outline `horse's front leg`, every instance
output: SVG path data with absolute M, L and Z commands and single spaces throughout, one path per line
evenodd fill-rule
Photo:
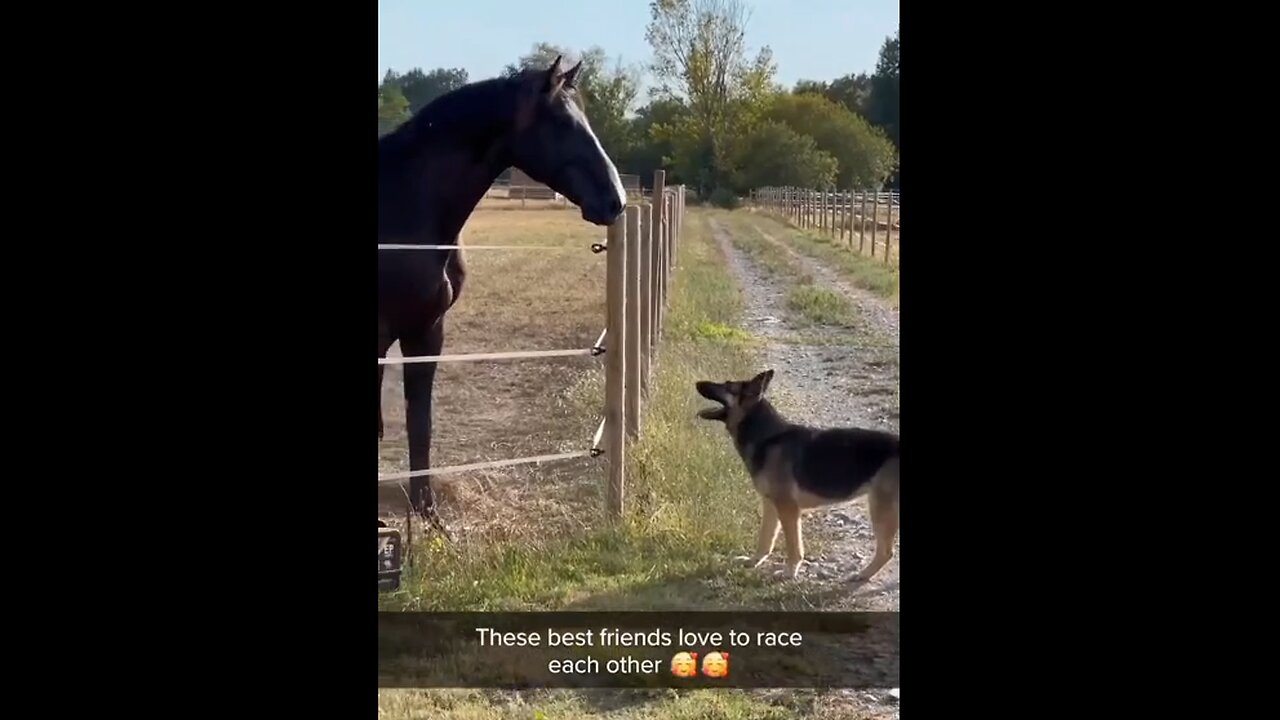
M 386 324 L 380 317 L 378 336 L 378 359 L 385 359 L 387 352 L 395 340 Z M 384 434 L 384 426 L 381 401 L 385 366 L 379 363 L 378 368 L 379 391 L 378 402 L 378 440 L 382 441 Z
M 411 472 L 430 468 L 430 453 L 432 425 L 432 392 L 437 363 L 408 363 L 404 365 L 404 388 L 410 467 Z M 429 328 L 404 335 L 399 339 L 402 353 L 405 357 L 439 355 L 443 345 L 443 317 Z M 429 476 L 410 478 L 410 499 L 413 509 L 421 516 L 431 520 L 440 528 L 438 520 L 435 516 L 434 497 Z

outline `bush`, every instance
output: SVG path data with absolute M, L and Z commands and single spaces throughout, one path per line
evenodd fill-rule
M 738 195 L 728 188 L 718 187 L 709 195 L 709 201 L 713 206 L 729 209 L 735 209 L 739 207 L 740 201 Z

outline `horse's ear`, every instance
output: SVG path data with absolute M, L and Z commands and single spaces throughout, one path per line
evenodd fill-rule
M 560 70 L 562 55 L 558 55 L 544 74 L 543 90 L 549 92 L 558 88 L 562 81 L 562 74 Z
M 575 82 L 582 64 L 582 58 L 577 63 L 564 74 L 564 87 L 575 87 Z

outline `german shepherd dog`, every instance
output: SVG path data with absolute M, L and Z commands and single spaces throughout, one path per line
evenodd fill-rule
M 891 559 L 899 518 L 899 437 L 895 434 L 871 429 L 853 428 L 818 429 L 786 421 L 764 396 L 775 372 L 767 370 L 749 380 L 721 382 L 702 381 L 695 384 L 700 395 L 721 405 L 699 411 L 700 418 L 723 422 L 762 500 L 763 519 L 755 555 L 736 558 L 758 568 L 772 552 L 780 525 L 786 539 L 787 561 L 784 577 L 794 578 L 804 558 L 800 519 L 802 510 L 839 503 L 866 495 L 876 541 L 875 556 L 851 581 L 868 581 Z

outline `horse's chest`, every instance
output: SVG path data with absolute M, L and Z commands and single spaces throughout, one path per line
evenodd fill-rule
M 398 263 L 380 262 L 378 291 L 380 311 L 409 319 L 410 315 L 416 320 L 434 320 L 452 304 L 456 291 L 440 259 L 414 258 Z M 405 254 L 422 255 L 439 255 L 430 251 L 400 251 Z

